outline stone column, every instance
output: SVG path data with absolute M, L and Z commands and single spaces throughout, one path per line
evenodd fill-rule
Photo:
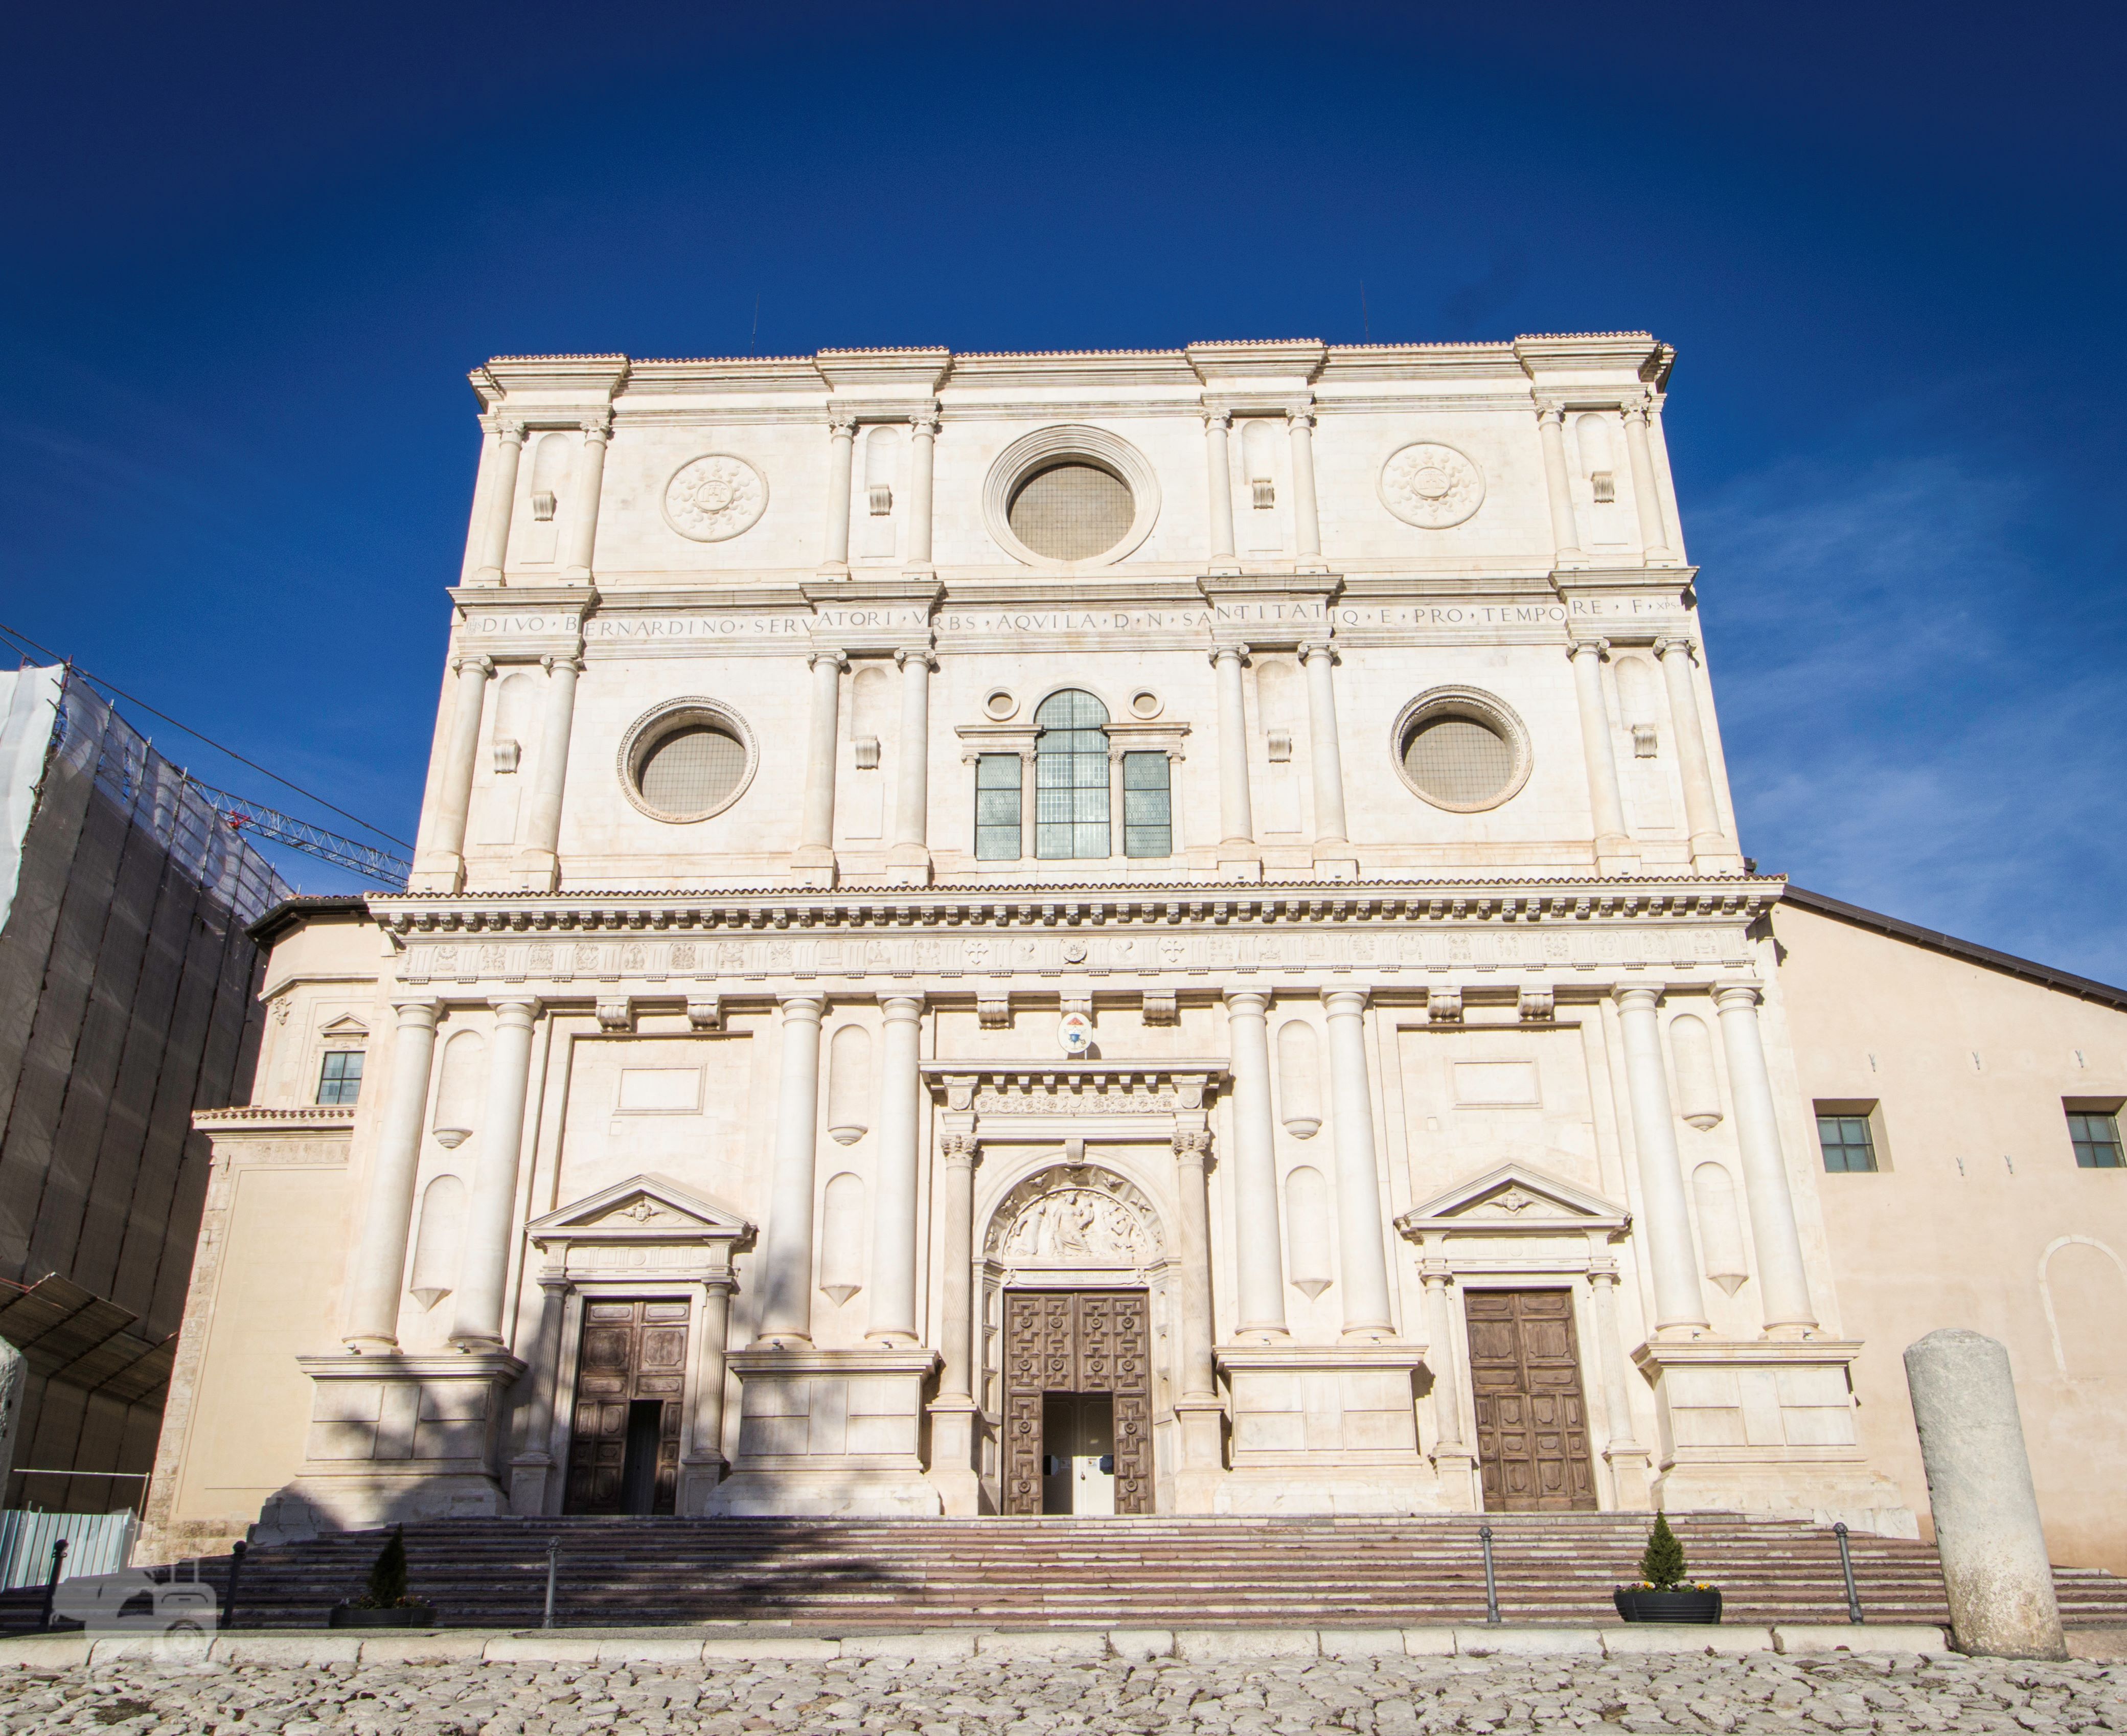
M 1222 857 L 1229 851 L 1251 856 L 1254 851 L 1249 780 L 1249 760 L 1242 667 L 1249 649 L 1244 645 L 1220 646 L 1211 652 L 1216 684 Z
M 1609 651 L 1607 639 L 1577 640 L 1568 647 L 1572 666 L 1595 832 L 1594 845 L 1599 872 L 1606 875 L 1629 870 L 1637 864 L 1638 855 L 1627 833 L 1609 719 L 1601 681 L 1600 664 Z
M 523 447 L 527 432 L 523 425 L 512 418 L 496 418 L 496 439 L 479 562 L 473 582 L 481 585 L 500 585 L 503 582 Z
M 1694 867 L 1702 872 L 1733 871 L 1739 866 L 1734 845 L 1722 830 L 1710 761 L 1701 724 L 1694 676 L 1694 645 L 1688 638 L 1673 638 L 1658 641 L 1656 648 L 1664 671 L 1680 767 Z
M 426 847 L 419 851 L 410 890 L 454 893 L 462 889 L 464 869 L 463 851 L 487 684 L 495 671 L 493 661 L 483 656 L 457 656 L 452 662 L 457 681 L 451 731 L 446 747 L 443 776 L 432 813 L 425 817 Z
M 1111 841 L 1110 856 L 1121 859 L 1126 856 L 1126 806 L 1124 776 L 1125 747 L 1111 739 L 1108 752 Z
M 1225 992 L 1231 1056 L 1239 1332 L 1262 1340 L 1286 1335 L 1266 1013 L 1270 997 L 1267 991 L 1229 989 Z
M 570 1288 L 566 1277 L 547 1276 L 541 1278 L 542 1304 L 527 1381 L 523 1383 L 524 1398 L 517 1416 L 518 1440 L 512 1461 L 509 1498 L 511 1513 L 517 1516 L 537 1516 L 545 1513 L 556 1465 L 552 1447 L 563 1335 Z
M 558 843 L 577 684 L 584 666 L 579 657 L 542 658 L 548 681 L 542 719 L 536 779 L 523 847 L 514 861 L 520 887 L 548 892 L 558 885 Z
M 569 544 L 561 576 L 566 580 L 589 581 L 591 576 L 602 487 L 603 470 L 611 433 L 611 413 L 609 410 L 583 423 L 584 446 L 574 483 L 567 531 Z
M 1208 409 L 1204 412 L 1208 489 L 1210 556 L 1214 565 L 1233 565 L 1234 544 L 1228 442 L 1230 414 L 1224 410 Z
M 1968 1654 L 2062 1659 L 2068 1655 L 2049 1560 L 2020 1421 L 2011 1367 L 2004 1346 L 1983 1335 L 1960 1328 L 1931 1331 L 1905 1350 L 1904 1358 L 1955 1644 Z
M 1293 481 L 1296 554 L 1300 564 L 1319 560 L 1321 551 L 1318 500 L 1311 434 L 1315 418 L 1311 410 L 1302 408 L 1288 412 L 1287 420 Z
M 929 569 L 933 559 L 933 493 L 935 443 L 940 421 L 936 412 L 921 412 L 911 418 L 912 435 L 911 486 L 905 567 Z
M 1317 860 L 1349 865 L 1355 874 L 1357 866 L 1349 840 L 1334 677 L 1336 652 L 1327 641 L 1305 643 L 1299 649 L 1306 678 L 1316 838 L 1314 852 Z
M 1657 1012 L 1660 990 L 1649 987 L 1629 987 L 1613 991 L 1619 1013 L 1632 1125 L 1637 1151 L 1642 1207 L 1641 1223 L 1646 1240 L 1656 1305 L 1655 1335 L 1687 1338 L 1708 1328 L 1663 1060 Z
M 831 449 L 825 543 L 825 566 L 846 574 L 849 561 L 851 481 L 855 418 L 834 413 L 830 416 Z
M 502 1349 L 508 1259 L 517 1229 L 517 1192 L 534 1026 L 541 1005 L 536 998 L 527 997 L 496 1000 L 495 1025 L 488 1047 L 489 1087 L 481 1130 L 481 1146 L 467 1222 L 461 1280 L 450 1342 L 462 1349 Z
M 940 1147 L 944 1184 L 939 1209 L 944 1271 L 939 1337 L 941 1361 L 938 1392 L 941 1399 L 973 1400 L 974 1394 L 973 1316 L 973 1174 L 978 1145 L 972 1132 L 950 1132 L 940 1136 Z
M 1377 1340 L 1394 1335 L 1376 1169 L 1376 1137 L 1366 1054 L 1363 1015 L 1367 989 L 1331 989 L 1324 994 L 1328 1025 L 1344 1337 Z
M 398 1002 L 390 1089 L 381 1119 L 361 1241 L 351 1279 L 344 1338 L 348 1346 L 359 1351 L 389 1352 L 397 1348 L 396 1329 L 439 1008 L 433 1000 Z
M 1037 855 L 1038 794 L 1038 752 L 1036 747 L 1030 744 L 1018 750 L 1021 763 L 1021 858 L 1031 862 Z
M 1577 528 L 1563 439 L 1564 405 L 1556 400 L 1541 399 L 1537 406 L 1556 558 L 1560 562 L 1582 558 L 1577 541 Z
M 928 687 L 936 660 L 927 649 L 897 650 L 894 659 L 902 673 L 894 832 L 889 862 L 897 884 L 928 885 L 931 861 L 927 847 Z
M 1182 1392 L 1185 1398 L 1215 1402 L 1210 1226 L 1206 1170 L 1210 1139 L 1208 1131 L 1184 1129 L 1174 1135 L 1181 1249 L 1180 1301 Z
M 1473 1503 L 1471 1474 L 1475 1458 L 1463 1436 L 1457 1342 L 1454 1332 L 1453 1274 L 1444 1259 L 1430 1251 L 1421 1264 L 1420 1274 L 1425 1290 L 1429 1338 L 1425 1362 L 1433 1376 L 1438 1434 L 1432 1457 L 1452 1508 L 1466 1511 Z
M 691 1440 L 682 1471 L 705 1496 L 720 1479 L 726 1462 L 722 1449 L 725 1406 L 730 1297 L 735 1284 L 728 1276 L 715 1276 L 703 1281 L 696 1314 L 697 1335 Z M 706 1512 L 706 1499 L 684 1501 L 678 1510 L 683 1515 Z
M 1620 406 L 1645 561 L 1670 559 L 1662 506 L 1651 452 L 1649 434 L 1650 401 L 1645 393 Z
M 1753 984 L 1717 988 L 1713 996 L 1723 1040 L 1757 1269 L 1765 1326 L 1770 1336 L 1804 1336 L 1817 1326 L 1792 1193 L 1778 1128 L 1774 1094 L 1765 1057 L 1758 1010 L 1761 991 Z
M 849 665 L 846 657 L 837 648 L 815 649 L 807 658 L 812 677 L 807 772 L 801 821 L 800 847 L 793 857 L 794 866 L 831 877 L 836 864 L 833 847 L 841 676 Z
M 813 1225 L 821 1020 L 825 1002 L 816 995 L 782 997 L 782 1046 L 775 1155 L 769 1212 L 759 1264 L 762 1307 L 757 1345 L 764 1348 L 809 1345 L 813 1258 Z
M 925 1000 L 920 994 L 886 998 L 881 1002 L 884 1023 L 880 1087 L 880 1140 L 873 1208 L 874 1235 L 870 1321 L 866 1337 L 892 1347 L 917 1344 L 917 1237 L 918 1217 L 920 1098 L 920 1017 Z
M 1621 1277 L 1615 1264 L 1606 1258 L 1591 1263 L 1589 1271 L 1608 1422 L 1604 1456 L 1612 1469 L 1616 1496 L 1620 1507 L 1643 1508 L 1646 1503 L 1647 1453 L 1634 1439 L 1626 1354 L 1618 1321 L 1616 1294 Z

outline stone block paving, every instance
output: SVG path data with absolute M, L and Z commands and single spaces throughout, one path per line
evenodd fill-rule
M 1824 1733 L 2127 1731 L 2127 1665 L 2013 1662 L 1933 1655 L 1551 1657 L 1331 1657 L 1192 1661 L 1170 1656 L 914 1658 L 902 1654 L 669 1662 L 422 1661 L 299 1665 L 134 1659 L 56 1669 L 31 1667 L 0 1674 L 0 1734 L 62 1731 L 299 1736 L 588 1736 L 588 1733 L 882 1733 L 882 1736 L 1047 1736 L 1053 1732 L 1397 1735 L 1566 1730 Z

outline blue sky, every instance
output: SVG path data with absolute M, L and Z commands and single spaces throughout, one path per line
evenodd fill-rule
M 1680 350 L 1667 422 L 1748 851 L 1803 885 L 2091 975 L 2127 983 L 2122 831 L 2122 188 L 2117 9 L 1850 7 L 900 7 L 524 4 L 17 8 L 0 33 L 0 618 L 398 835 L 410 837 L 476 453 L 465 370 L 495 352 L 746 353 L 793 353 L 836 344 L 941 343 L 962 349 L 1168 345 L 1200 338 L 1494 339 L 1527 331 L 1649 328 Z M 270 786 L 142 720 L 201 776 L 272 799 Z M 288 870 L 311 890 L 350 884 L 298 857 Z

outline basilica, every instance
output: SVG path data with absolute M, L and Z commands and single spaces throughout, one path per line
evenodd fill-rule
M 499 357 L 472 373 L 482 447 L 410 885 L 402 894 L 291 899 L 261 921 L 267 1031 L 248 1104 L 201 1112 L 213 1171 L 148 1510 L 151 1556 L 422 1516 L 483 1515 L 1274 1515 L 1717 1508 L 1917 1535 L 1927 1511 L 1898 1354 L 1935 1326 L 1976 1326 L 2009 1344 L 2056 1556 L 2127 1566 L 2127 1507 L 2085 1499 L 2127 1414 L 2127 1185 L 2117 1127 L 2127 1077 L 2127 994 L 1793 889 L 1742 854 L 1698 606 L 1663 432 L 1674 352 L 1630 331 L 1453 344 L 1197 344 L 1177 350 L 979 354 L 906 348 L 740 361 Z

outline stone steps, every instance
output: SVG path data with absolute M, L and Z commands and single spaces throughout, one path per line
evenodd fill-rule
M 1510 1622 L 1589 1623 L 1613 1619 L 1612 1587 L 1634 1577 L 1648 1520 L 1641 1515 L 1501 1515 L 1319 1520 L 844 1520 L 509 1519 L 429 1521 L 406 1527 L 411 1584 L 452 1627 L 535 1625 L 543 1600 L 547 1541 L 562 1541 L 557 1618 L 563 1625 L 660 1625 L 770 1619 L 846 1630 L 964 1625 L 1092 1627 L 1187 1624 L 1397 1626 L 1483 1621 L 1485 1610 L 1480 1525 L 1491 1525 L 1499 1609 Z M 1843 1622 L 1847 1613 L 1836 1539 L 1827 1528 L 1736 1515 L 1689 1514 L 1673 1521 L 1696 1577 L 1722 1586 L 1729 1620 L 1755 1624 Z M 384 1533 L 340 1534 L 250 1552 L 239 1591 L 240 1627 L 318 1626 L 332 1605 L 359 1591 Z M 1871 1622 L 1940 1622 L 1948 1619 L 1935 1550 L 1921 1544 L 1855 1535 L 1850 1544 L 1860 1599 Z M 2127 1581 L 2077 1569 L 2056 1576 L 2064 1617 L 2077 1625 L 2127 1625 Z M 0 1632 L 33 1625 L 40 1594 L 27 1589 L 0 1596 Z M 228 1557 L 202 1563 L 203 1577 L 225 1582 Z

